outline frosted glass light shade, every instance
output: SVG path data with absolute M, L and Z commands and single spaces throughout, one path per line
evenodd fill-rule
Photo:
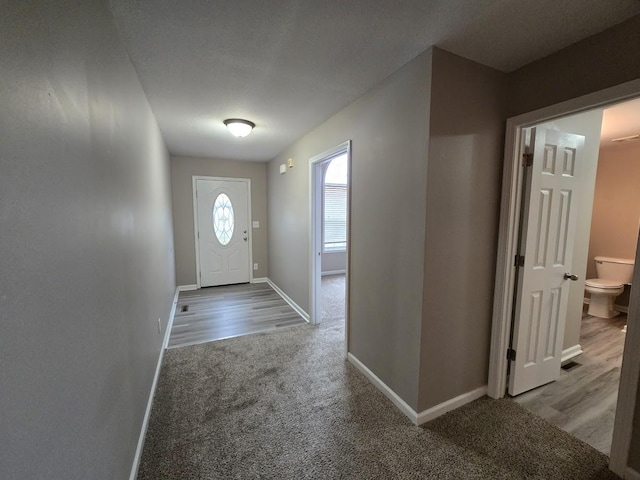
M 237 137 L 244 137 L 250 134 L 255 125 L 254 123 L 247 120 L 239 119 L 228 119 L 223 121 L 224 122 L 231 134 Z

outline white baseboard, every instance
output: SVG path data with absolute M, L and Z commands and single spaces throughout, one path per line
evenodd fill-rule
M 163 357 L 168 343 L 177 305 L 180 287 L 177 287 L 174 297 L 173 302 L 163 340 L 161 350 L 159 355 L 153 380 L 140 433 L 130 476 L 130 480 L 136 480 L 140 461 L 143 449 L 153 402 L 154 397 L 161 368 Z
M 627 467 L 624 474 L 624 479 L 627 480 L 640 480 L 640 473 L 630 467 Z
M 193 291 L 198 289 L 198 287 L 196 284 L 193 284 L 189 285 L 182 285 L 178 286 L 178 289 L 180 292 L 185 291 Z
M 268 283 L 268 278 L 264 277 L 261 277 L 257 278 L 253 278 L 251 283 Z
M 273 282 L 267 278 L 267 283 L 291 306 L 306 322 L 310 322 L 310 315 L 295 302 L 281 289 Z
M 465 393 L 419 413 L 412 409 L 409 405 L 381 380 L 367 367 L 352 354 L 348 353 L 347 357 L 349 362 L 360 371 L 400 410 L 416 425 L 420 425 L 436 418 L 448 412 L 486 395 L 488 390 L 486 385 L 472 391 Z
M 486 395 L 489 388 L 486 385 L 460 395 L 419 413 L 418 412 L 416 424 L 420 425 L 436 418 L 448 412 L 456 409 L 462 406 Z
M 562 363 L 564 363 L 577 356 L 583 353 L 580 343 L 566 349 L 562 351 L 561 362 Z
M 346 269 L 340 269 L 342 270 L 337 270 L 325 271 L 321 272 L 321 276 L 335 275 L 342 274 L 346 274 Z
M 179 296 L 179 290 L 177 287 L 176 290 L 173 301 L 171 310 L 169 316 L 164 336 L 163 345 L 163 349 L 167 349 L 170 336 L 170 334 L 174 320 Z
M 417 425 L 417 413 L 400 397 L 389 387 L 381 380 L 367 367 L 352 354 L 348 352 L 347 357 L 348 361 L 362 373 L 386 396 L 391 400 L 393 404 L 407 416 L 413 423 Z

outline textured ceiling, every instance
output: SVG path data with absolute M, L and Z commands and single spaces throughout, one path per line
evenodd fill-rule
M 357 98 L 425 49 L 434 45 L 503 71 L 510 71 L 620 22 L 640 11 L 638 0 L 384 0 L 109 0 L 110 9 L 158 121 L 171 154 L 257 161 L 268 161 L 296 140 Z M 253 134 L 237 140 L 227 132 L 221 120 L 231 117 L 245 118 L 258 124 Z

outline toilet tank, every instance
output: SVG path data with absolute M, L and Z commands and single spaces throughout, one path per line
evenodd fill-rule
M 595 258 L 597 274 L 598 278 L 618 281 L 625 284 L 630 284 L 632 280 L 634 267 L 634 259 L 617 258 L 611 257 L 596 256 Z

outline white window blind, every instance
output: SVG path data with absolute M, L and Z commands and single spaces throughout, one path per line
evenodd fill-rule
M 346 231 L 347 209 L 347 185 L 341 184 L 325 183 L 324 190 L 324 250 L 343 250 L 346 246 Z

